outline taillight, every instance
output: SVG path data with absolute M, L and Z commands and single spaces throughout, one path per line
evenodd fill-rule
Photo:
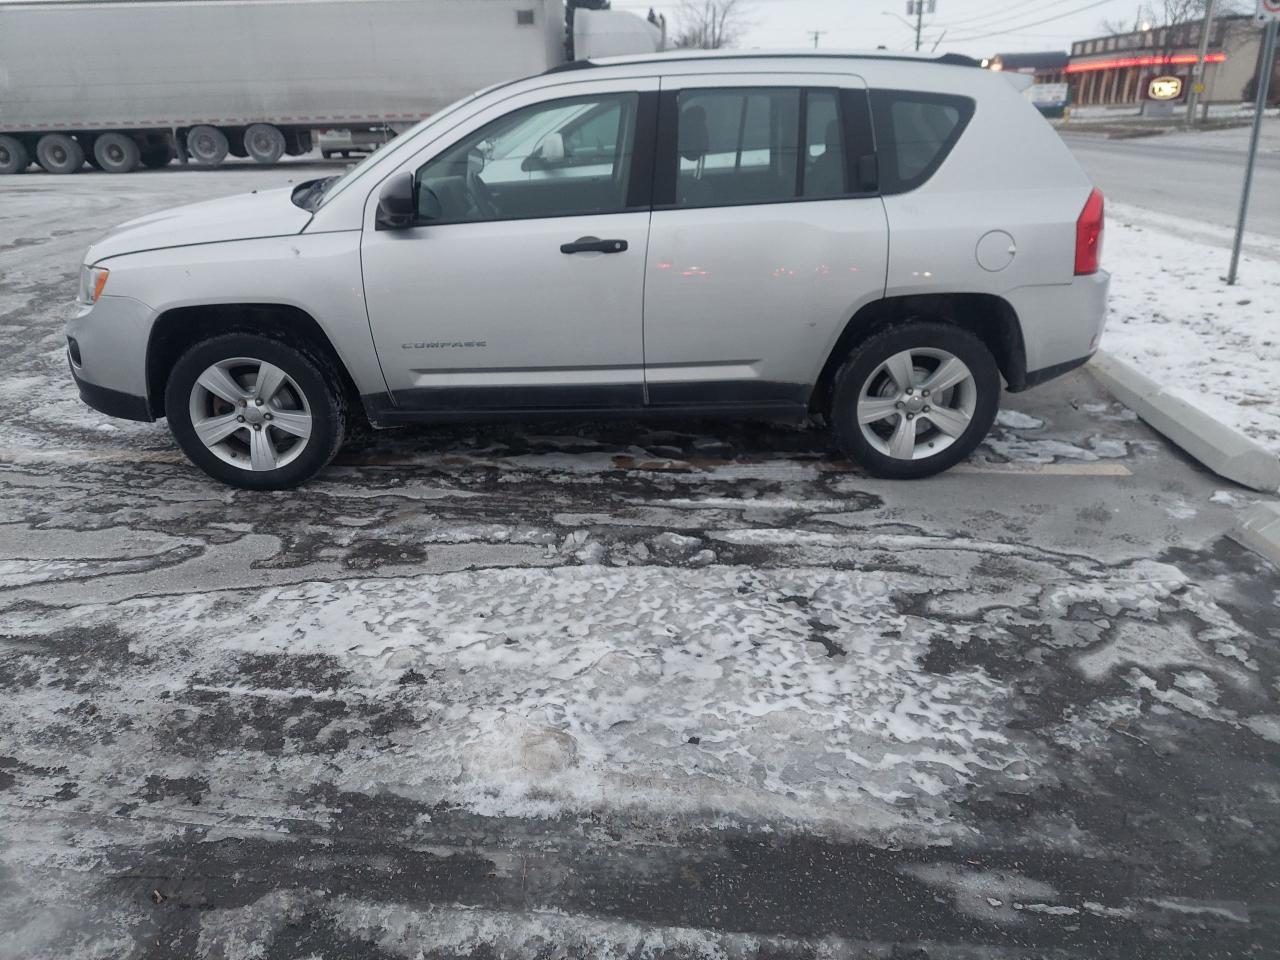
M 1095 273 L 1099 270 L 1104 223 L 1104 198 L 1100 190 L 1093 189 L 1077 221 L 1076 230 L 1075 263 L 1075 275 L 1086 275 Z

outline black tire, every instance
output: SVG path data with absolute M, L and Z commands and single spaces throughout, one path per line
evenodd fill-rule
M 915 479 L 937 474 L 967 457 L 988 434 L 998 409 L 1001 381 L 999 369 L 989 349 L 977 336 L 962 328 L 942 322 L 908 321 L 879 331 L 855 346 L 835 376 L 829 419 L 838 448 L 874 476 L 895 479 Z M 942 350 L 963 362 L 972 375 L 974 392 L 973 409 L 967 426 L 938 453 L 913 459 L 893 457 L 877 448 L 865 437 L 856 412 L 863 387 L 890 358 L 906 350 Z M 934 426 L 926 413 L 917 413 L 921 418 L 917 443 L 929 444 L 929 437 L 936 435 L 941 442 L 949 438 Z M 892 417 L 906 416 L 891 412 Z M 902 423 L 896 419 L 885 422 Z
M 329 464 L 343 443 L 348 418 L 347 397 L 340 374 L 322 354 L 257 334 L 229 333 L 206 339 L 187 350 L 174 365 L 167 382 L 164 407 L 172 435 L 192 462 L 213 478 L 243 489 L 287 489 L 307 481 Z M 192 389 L 205 370 L 222 361 L 243 357 L 274 364 L 292 379 L 304 396 L 311 415 L 311 432 L 298 456 L 277 469 L 253 470 L 229 463 L 208 447 L 197 435 L 191 419 Z
M 72 137 L 66 134 L 55 133 L 43 135 L 37 143 L 36 152 L 37 163 L 50 174 L 71 174 L 79 171 L 85 163 L 85 153 L 81 145 Z
M 149 169 L 158 169 L 166 167 L 174 157 L 173 148 L 167 145 L 149 147 L 141 152 L 141 161 L 143 166 Z
M 259 123 L 248 126 L 244 133 L 244 145 L 247 155 L 255 161 L 262 164 L 271 164 L 280 160 L 286 149 L 286 140 L 284 134 L 274 125 Z
M 229 150 L 229 143 L 226 134 L 218 128 L 210 125 L 199 125 L 190 129 L 186 135 L 186 150 L 191 162 L 201 166 L 217 166 L 225 160 Z
M 0 135 L 0 175 L 23 173 L 29 167 L 31 160 L 30 154 L 25 144 L 20 140 L 14 137 L 6 135 Z
M 126 134 L 115 132 L 109 132 L 99 135 L 94 141 L 92 150 L 98 169 L 108 173 L 130 173 L 141 165 L 141 152 L 136 142 Z

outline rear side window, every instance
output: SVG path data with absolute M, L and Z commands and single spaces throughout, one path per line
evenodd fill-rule
M 864 90 L 784 87 L 737 87 L 733 88 L 695 88 L 664 94 L 654 193 L 655 206 L 697 207 L 760 204 L 869 195 L 875 192 L 875 160 L 869 108 Z
M 958 140 L 974 111 L 974 102 L 966 97 L 909 91 L 875 90 L 870 94 L 879 161 L 881 193 L 887 194 L 901 193 L 920 187 L 938 169 Z
M 730 90 L 686 90 L 678 94 L 677 171 L 677 206 L 706 206 L 777 202 L 796 198 L 799 143 L 800 90 L 745 88 Z

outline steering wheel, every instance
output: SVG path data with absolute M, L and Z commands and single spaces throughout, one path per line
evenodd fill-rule
M 465 177 L 465 184 L 468 192 L 481 215 L 488 219 L 496 219 L 499 215 L 493 203 L 492 195 L 487 186 L 479 177 L 478 172 L 468 171 Z

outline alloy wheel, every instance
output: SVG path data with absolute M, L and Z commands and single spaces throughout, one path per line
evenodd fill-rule
M 879 365 L 862 384 L 857 401 L 857 420 L 864 438 L 877 451 L 894 459 L 917 460 L 932 456 L 952 445 L 968 428 L 976 410 L 978 394 L 976 381 L 968 366 L 953 354 L 937 348 L 913 348 L 894 354 Z
M 294 379 L 274 364 L 253 358 L 238 357 L 220 361 L 206 368 L 193 385 L 190 394 L 190 417 L 196 435 L 206 447 L 223 461 L 245 470 L 262 471 L 278 469 L 294 461 L 306 448 L 313 424 L 310 406 L 305 395 Z

